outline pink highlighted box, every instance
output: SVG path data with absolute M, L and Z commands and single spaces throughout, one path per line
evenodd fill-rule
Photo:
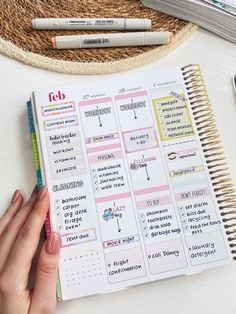
M 100 146 L 99 146 L 88 148 L 87 149 L 88 154 L 90 154 L 96 152 L 107 150 L 115 149 L 117 148 L 121 148 L 121 147 L 120 143 L 114 143 L 116 144 L 111 144 Z
M 118 151 L 110 151 L 106 153 L 96 154 L 98 155 L 88 155 L 88 159 L 90 164 L 101 163 L 101 162 L 105 162 L 109 160 L 108 157 L 111 160 L 121 159 L 122 157 L 122 151 L 120 150 L 116 150 Z
M 156 147 L 158 147 L 158 144 L 155 132 L 153 127 L 148 127 L 150 128 L 142 128 L 137 130 L 127 131 L 122 133 L 125 146 L 126 153 L 130 153 L 132 152 L 150 149 Z
M 127 236 L 122 238 L 108 240 L 103 242 L 103 246 L 106 250 L 107 249 L 114 247 L 125 245 L 132 243 L 139 242 L 140 240 L 139 235 L 129 235 L 131 236 Z
M 107 134 L 95 136 L 86 138 L 85 141 L 87 145 L 91 144 L 100 143 L 98 142 L 108 141 L 112 140 L 117 139 L 119 138 L 119 134 L 117 133 L 109 133 L 111 134 Z
M 131 197 L 131 193 L 129 192 L 125 192 L 127 193 L 123 193 L 112 195 L 111 195 L 104 197 L 97 198 L 95 199 L 96 203 L 103 203 L 116 200 L 120 199 L 129 198 Z
M 79 102 L 79 105 L 80 107 L 85 106 L 94 105 L 103 103 L 112 102 L 112 98 L 110 97 L 104 97 L 102 98 L 96 99 L 92 99 L 86 100 Z
M 158 192 L 169 190 L 169 186 L 167 185 L 159 185 L 161 186 L 157 186 L 149 188 L 138 190 L 134 191 L 134 195 L 136 196 L 146 194 Z
M 177 202 L 181 202 L 188 201 L 195 198 L 202 197 L 206 196 L 210 194 L 210 191 L 208 187 L 202 187 L 204 188 L 200 188 L 186 191 L 180 192 L 175 194 Z
M 137 97 L 146 96 L 148 95 L 147 91 L 139 91 L 137 92 L 129 93 L 115 96 L 115 100 L 118 101 L 116 100 L 121 100 L 131 98 Z
M 167 196 L 156 197 L 155 200 L 155 202 L 153 202 L 153 199 L 155 198 L 143 200 L 137 201 L 136 202 L 137 209 L 147 209 L 149 208 L 161 206 L 171 204 L 171 200 L 170 196 L 167 195 Z M 148 201 L 151 204 L 153 205 L 148 205 Z M 156 202 L 158 202 L 158 204 L 155 203 Z

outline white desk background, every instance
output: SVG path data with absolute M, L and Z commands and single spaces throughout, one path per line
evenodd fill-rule
M 119 292 L 89 297 L 58 305 L 57 314 L 63 314 L 126 314 L 130 313 L 141 314 L 147 313 L 164 314 L 236 314 L 236 262 L 235 265 L 210 270 L 197 274 L 164 280 L 127 289 Z M 27 66 L 0 54 L 0 142 L 1 146 L 0 151 L 0 213 L 8 204 L 15 188 L 19 188 L 27 198 L 30 194 L 32 189 L 36 182 L 31 149 L 28 139 L 28 127 L 25 103 L 33 90 L 55 85 L 67 84 L 96 80 L 99 76 L 65 75 L 51 72 Z M 164 58 L 156 62 L 131 71 L 138 72 L 172 66 L 180 66 L 192 63 L 197 63 L 201 65 L 206 84 L 223 142 L 224 148 L 235 184 L 236 184 L 236 99 L 233 93 L 231 80 L 236 71 L 236 46 L 206 31 L 200 30 L 196 32 L 177 49 Z

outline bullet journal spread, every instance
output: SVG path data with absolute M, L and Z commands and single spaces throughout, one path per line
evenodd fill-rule
M 30 101 L 27 105 L 32 143 L 39 187 L 46 183 L 50 193 L 50 210 L 45 226 L 48 234 L 51 230 L 60 232 L 62 241 L 57 288 L 58 299 L 63 301 L 88 295 L 107 292 L 126 287 L 169 277 L 195 273 L 210 268 L 231 263 L 235 257 L 235 213 L 236 199 L 231 181 L 227 176 L 227 171 L 222 153 L 213 115 L 198 64 L 179 68 L 172 68 L 139 74 L 128 74 L 124 76 L 69 86 L 56 87 L 33 93 Z

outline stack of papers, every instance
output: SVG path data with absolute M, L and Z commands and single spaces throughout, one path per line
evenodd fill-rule
M 194 23 L 205 28 L 234 43 L 236 43 L 236 0 L 223 0 L 219 1 L 209 0 L 147 0 L 141 0 L 142 4 L 151 8 L 155 9 L 159 11 Z

